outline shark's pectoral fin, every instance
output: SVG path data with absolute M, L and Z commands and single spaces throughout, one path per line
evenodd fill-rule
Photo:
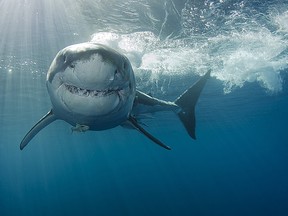
M 154 142 L 155 143 L 168 150 L 170 150 L 172 149 L 168 146 L 164 144 L 159 140 L 152 135 L 148 132 L 141 126 L 139 125 L 137 121 L 134 117 L 130 116 L 128 120 L 129 120 L 129 121 L 133 126 L 136 129 L 146 136 L 148 138 Z
M 20 147 L 21 150 L 25 147 L 38 132 L 45 127 L 57 119 L 58 118 L 54 115 L 52 110 L 50 110 L 47 114 L 40 119 L 30 130 L 25 136 L 21 142 Z

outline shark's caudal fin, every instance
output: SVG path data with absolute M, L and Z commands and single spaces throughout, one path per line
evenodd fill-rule
M 53 113 L 51 109 L 50 111 L 37 122 L 25 136 L 21 142 L 20 147 L 21 150 L 25 147 L 36 134 L 42 129 L 48 125 L 52 122 L 56 120 L 57 118 Z
M 195 118 L 195 106 L 202 90 L 206 83 L 208 78 L 210 77 L 211 70 L 210 70 L 194 84 L 175 100 L 175 104 L 177 104 L 181 109 L 181 111 L 177 114 L 184 125 L 189 135 L 194 139 L 196 139 L 195 130 L 196 119 Z

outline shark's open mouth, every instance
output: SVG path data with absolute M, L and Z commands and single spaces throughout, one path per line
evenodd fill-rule
M 118 94 L 118 92 L 122 89 L 115 89 L 97 90 L 93 90 L 85 89 L 78 87 L 77 87 L 73 85 L 65 84 L 65 88 L 70 92 L 73 94 L 76 94 L 80 96 L 84 96 L 89 97 L 87 96 L 94 97 L 101 97 L 108 96 L 112 94 Z

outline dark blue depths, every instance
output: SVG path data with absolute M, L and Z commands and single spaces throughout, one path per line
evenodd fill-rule
M 197 131 L 198 141 L 190 140 L 177 118 L 170 113 L 160 114 L 159 119 L 146 122 L 151 132 L 174 148 L 171 152 L 157 146 L 136 132 L 119 128 L 103 132 L 90 132 L 83 134 L 71 134 L 66 123 L 57 122 L 41 133 L 25 151 L 20 152 L 17 145 L 26 128 L 19 125 L 11 125 L 7 128 L 2 126 L 1 143 L 1 160 L 0 203 L 1 215 L 286 215 L 287 209 L 288 176 L 287 171 L 287 141 L 286 122 L 288 118 L 287 103 L 287 88 L 279 95 L 265 96 L 263 89 L 251 84 L 228 95 L 224 95 L 217 88 L 218 82 L 211 79 L 204 92 L 197 108 L 198 118 Z

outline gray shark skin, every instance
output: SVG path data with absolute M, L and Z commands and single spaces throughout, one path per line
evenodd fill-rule
M 139 107 L 149 107 L 151 112 L 172 110 L 177 113 L 188 133 L 195 140 L 195 107 L 201 92 L 210 76 L 210 70 L 193 85 L 189 88 L 173 102 L 161 100 L 146 94 L 136 89 L 134 73 L 131 65 L 128 59 L 123 55 L 115 50 L 103 45 L 94 43 L 82 43 L 69 46 L 59 51 L 52 63 L 47 73 L 46 85 L 52 104 L 52 109 L 37 122 L 25 136 L 20 145 L 21 150 L 26 146 L 37 133 L 48 125 L 56 120 L 63 120 L 73 126 L 72 130 L 77 131 L 84 131 L 89 130 L 96 131 L 109 129 L 118 126 L 129 126 L 137 130 L 155 143 L 166 149 L 170 150 L 171 148 L 152 135 L 147 131 L 138 123 L 137 118 L 139 114 Z

